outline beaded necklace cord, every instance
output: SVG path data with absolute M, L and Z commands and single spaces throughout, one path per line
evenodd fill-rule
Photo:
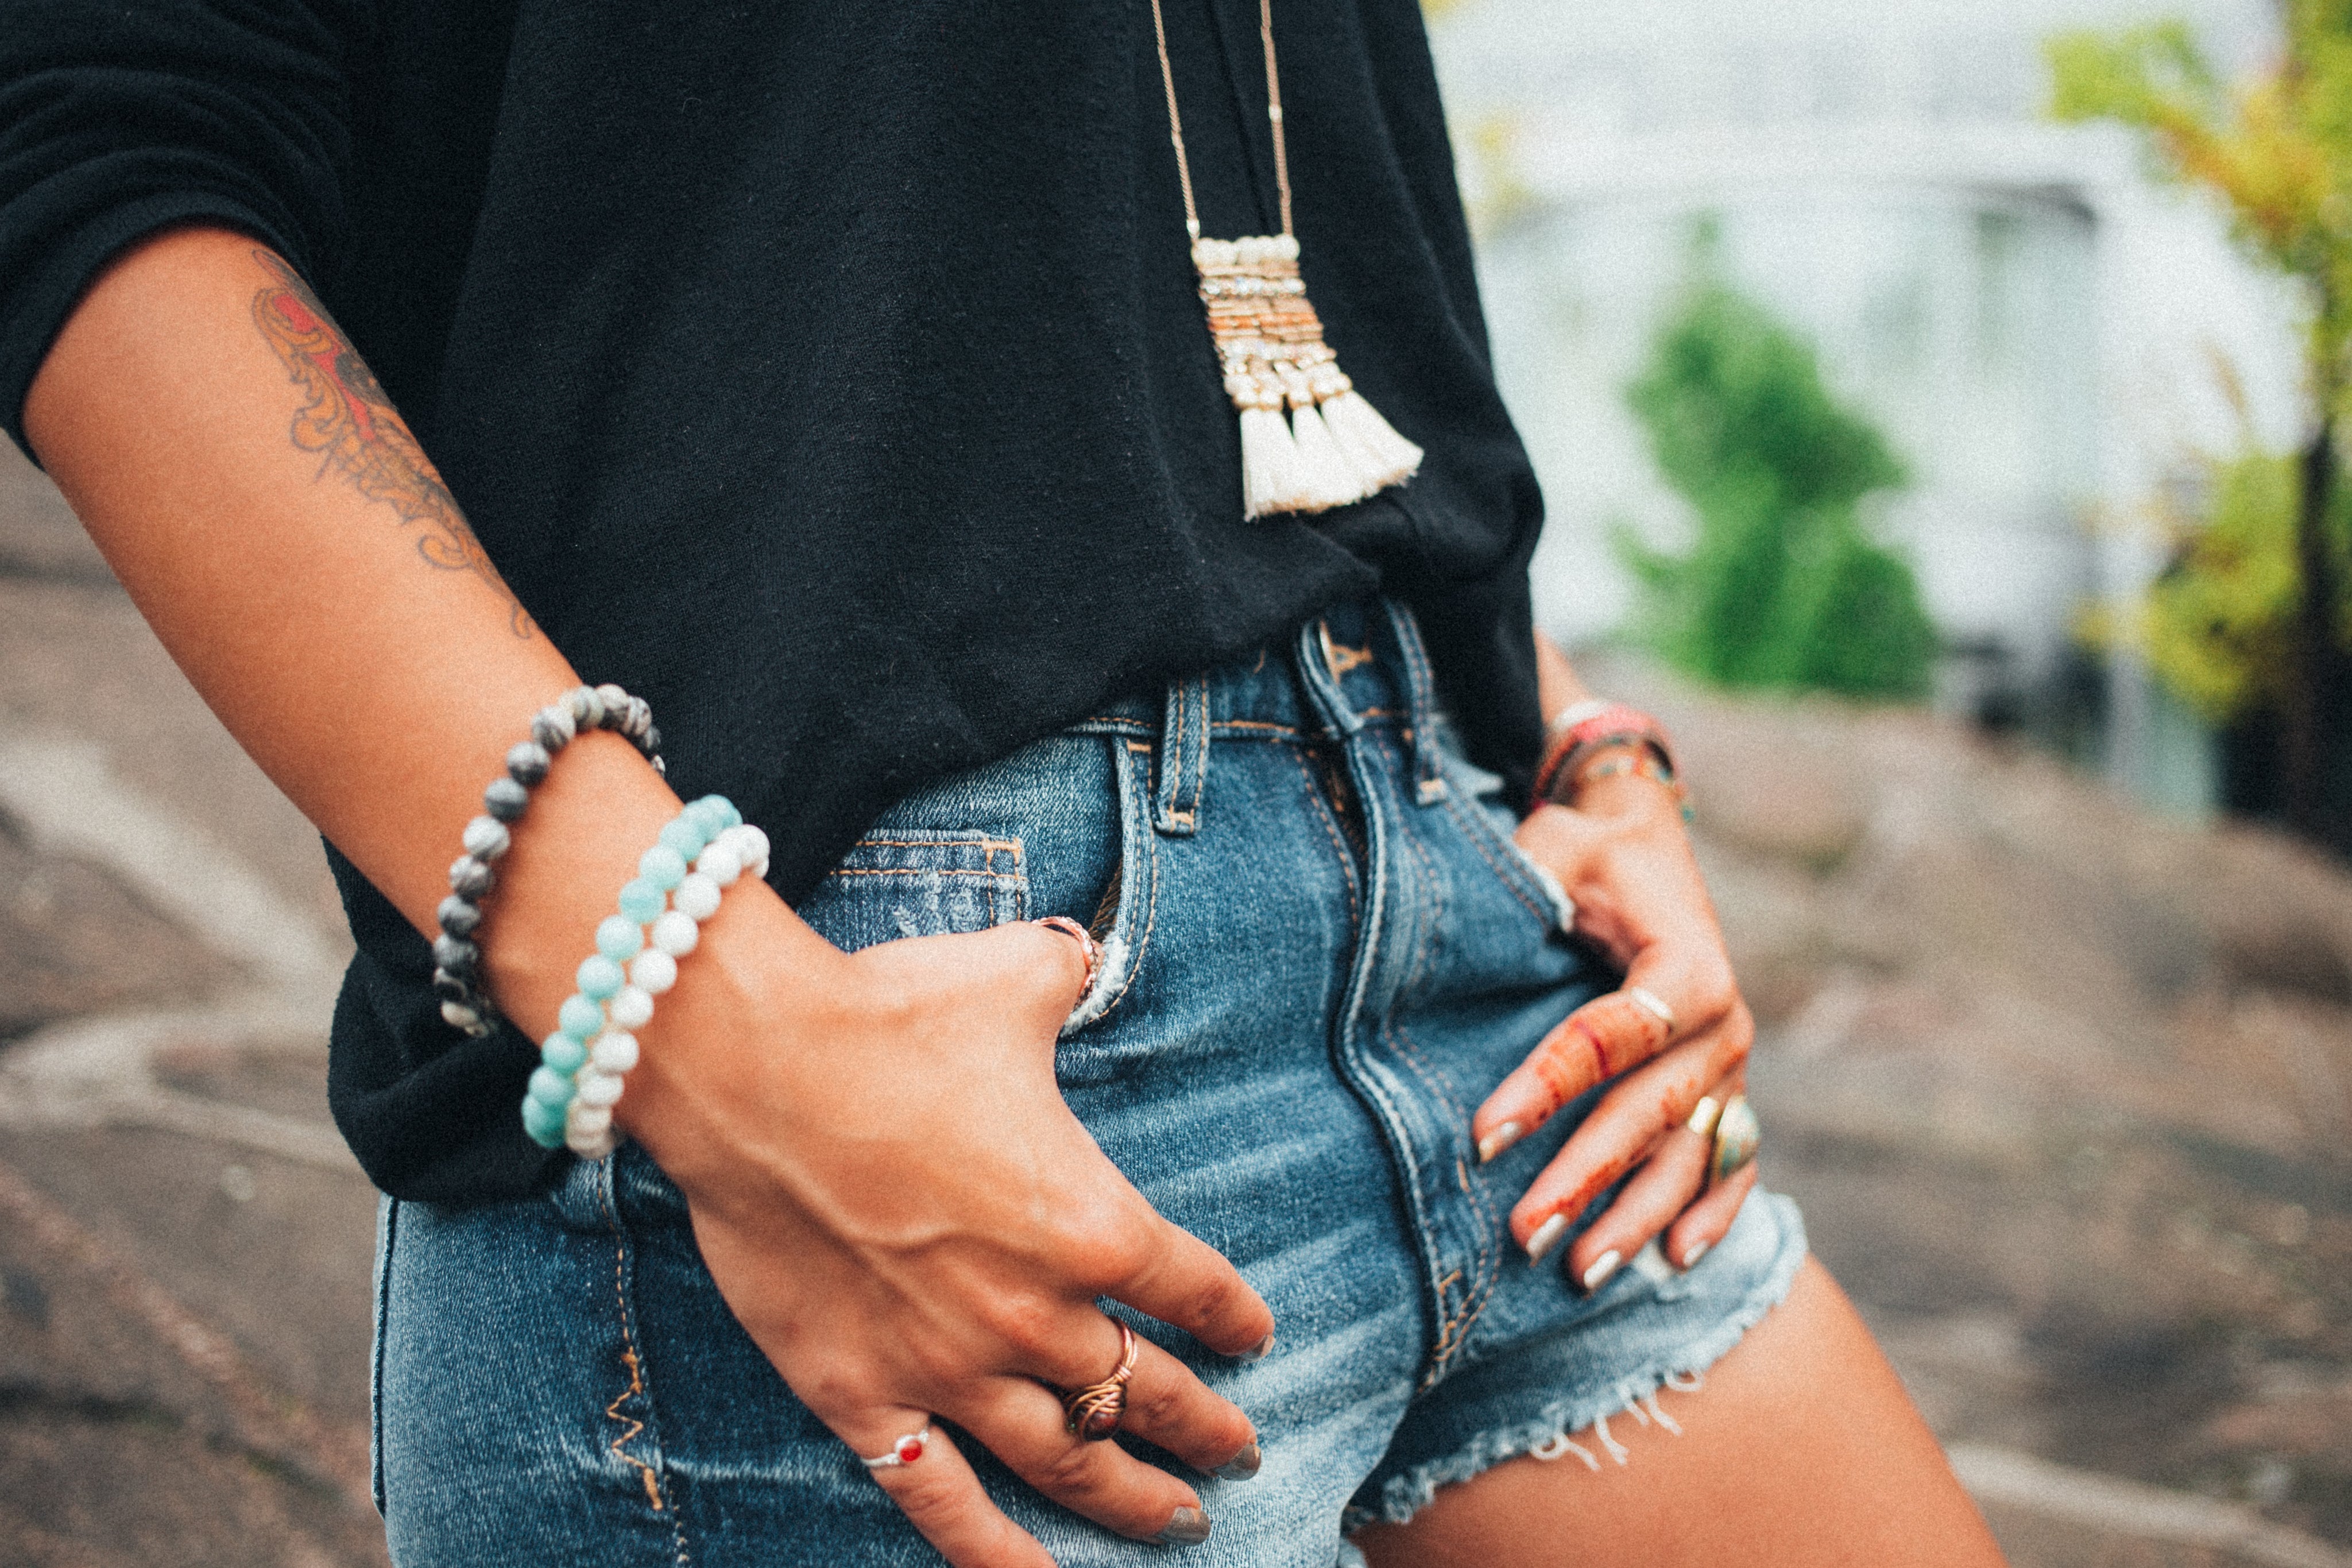
M 1239 412 L 1245 516 L 1252 518 L 1287 513 L 1314 513 L 1358 501 L 1412 476 L 1423 457 L 1423 449 L 1397 433 L 1354 387 L 1327 344 L 1300 273 L 1270 0 L 1259 0 L 1260 24 L 1282 233 L 1221 240 L 1202 236 L 1160 0 L 1150 0 L 1156 41 L 1193 261 L 1226 392 Z

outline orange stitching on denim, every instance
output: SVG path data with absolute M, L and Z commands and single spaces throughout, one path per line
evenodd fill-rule
M 927 876 L 977 878 L 1001 883 L 1023 880 L 1021 873 L 1014 872 L 951 868 L 853 868 L 842 867 L 828 873 L 828 877 L 847 877 L 856 876 L 882 877 L 899 876 L 906 877 Z
M 1465 1184 L 1478 1226 L 1479 1239 L 1472 1269 L 1480 1284 L 1466 1298 L 1461 1310 L 1441 1325 L 1433 1349 L 1433 1364 L 1421 1386 L 1428 1388 L 1465 1339 L 1467 1332 L 1488 1302 L 1496 1281 L 1496 1272 L 1487 1267 L 1495 1253 L 1492 1239 L 1497 1220 L 1483 1194 Z M 1381 1033 L 1423 1082 L 1456 1118 L 1464 1115 L 1463 1108 L 1449 1078 L 1424 1057 L 1407 1031 L 1392 1017 L 1382 1019 Z M 1457 1171 L 1464 1169 L 1457 1159 Z
M 934 849 L 942 847 L 963 848 L 976 847 L 991 852 L 1001 850 L 1017 854 L 1023 846 L 1018 839 L 997 839 L 954 835 L 913 840 L 866 838 L 858 840 L 853 848 L 875 847 Z
M 1461 1308 L 1444 1323 L 1436 1340 L 1432 1365 L 1423 1386 L 1429 1386 L 1465 1342 L 1469 1329 L 1482 1312 L 1498 1281 L 1497 1271 L 1489 1266 L 1496 1255 L 1492 1239 L 1498 1221 L 1484 1192 L 1471 1183 L 1465 1166 L 1457 1158 L 1456 1170 L 1479 1226 L 1479 1239 L 1472 1270 L 1478 1282 L 1466 1295 Z M 1391 1016 L 1382 1019 L 1381 1034 L 1453 1116 L 1467 1121 L 1465 1099 L 1440 1063 L 1422 1052 L 1407 1030 Z M 1408 989 L 1419 971 L 1434 932 L 1442 925 L 1444 909 L 1444 883 L 1420 836 L 1400 828 L 1398 836 L 1419 873 L 1428 908 L 1404 988 Z M 1384 744 L 1381 747 L 1384 761 L 1393 769 L 1402 761 Z
M 600 1180 L 597 1190 L 598 1205 L 615 1238 L 615 1297 L 625 1343 L 621 1357 L 629 1373 L 629 1385 L 604 1409 L 607 1417 L 618 1423 L 625 1422 L 628 1427 L 607 1447 L 616 1458 L 636 1468 L 654 1511 L 662 1512 L 665 1507 L 654 1469 L 625 1448 L 646 1429 L 644 1421 L 622 1414 L 619 1407 L 632 1397 L 646 1395 L 641 1363 L 635 1344 L 625 1289 L 626 1242 L 620 1238 L 619 1223 Z
M 662 1511 L 664 1507 L 652 1468 L 625 1449 L 625 1446 L 644 1430 L 645 1424 L 640 1420 L 621 1414 L 619 1406 L 633 1396 L 642 1395 L 644 1388 L 637 1355 L 634 1349 L 624 1348 L 622 1358 L 630 1376 L 629 1385 L 605 1407 L 604 1414 L 615 1422 L 625 1422 L 628 1429 L 608 1445 L 609 1451 L 637 1469 L 654 1511 Z
M 1303 746 L 1293 746 L 1294 758 L 1301 772 L 1307 796 L 1331 840 L 1337 858 L 1344 872 L 1349 904 L 1351 931 L 1356 927 L 1359 916 L 1357 877 L 1352 853 L 1339 831 L 1307 761 L 1308 748 Z
M 1228 719 L 1214 722 L 1212 729 L 1251 730 L 1265 731 L 1279 736 L 1297 737 L 1305 734 L 1298 727 L 1273 722 L 1239 719 Z

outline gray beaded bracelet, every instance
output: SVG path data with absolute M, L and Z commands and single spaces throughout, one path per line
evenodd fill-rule
M 484 813 L 469 821 L 463 834 L 464 852 L 448 873 L 452 893 L 437 908 L 440 935 L 433 943 L 434 985 L 445 1020 L 472 1038 L 485 1038 L 496 1029 L 499 1015 L 480 988 L 482 901 L 496 885 L 495 863 L 511 846 L 511 826 L 521 818 L 532 789 L 547 777 L 554 757 L 580 733 L 600 727 L 625 737 L 661 772 L 665 770 L 648 704 L 614 685 L 576 687 L 533 716 L 530 737 L 507 753 L 505 774 L 485 788 Z

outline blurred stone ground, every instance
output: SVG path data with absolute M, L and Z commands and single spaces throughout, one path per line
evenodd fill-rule
M 2352 1568 L 2352 876 L 2257 833 L 2193 831 L 2151 821 L 2057 768 L 1914 716 L 1706 699 L 1630 665 L 1592 672 L 1604 688 L 1653 704 L 1684 740 L 1712 881 L 1765 1034 L 1753 1075 L 1771 1179 L 1804 1201 L 1818 1249 L 1864 1308 L 2021 1568 Z M 210 719 L 47 488 L 0 444 L 0 1565 L 358 1564 L 384 1562 L 364 1458 L 373 1194 L 325 1123 L 323 1021 L 342 940 L 316 838 Z

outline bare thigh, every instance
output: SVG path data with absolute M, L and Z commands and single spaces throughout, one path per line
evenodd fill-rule
M 1819 1262 L 1807 1260 L 1787 1298 L 1709 1372 L 1703 1390 L 1670 1405 L 1684 1431 L 1678 1438 L 1654 1427 L 1619 1433 L 1633 1452 L 1624 1467 L 1515 1458 L 1442 1491 L 1409 1524 L 1371 1526 L 1353 1538 L 1375 1568 L 1560 1568 L 1570 1564 L 1796 1564 L 1997 1568 L 2004 1561 L 1985 1523 L 1848 1300 Z

